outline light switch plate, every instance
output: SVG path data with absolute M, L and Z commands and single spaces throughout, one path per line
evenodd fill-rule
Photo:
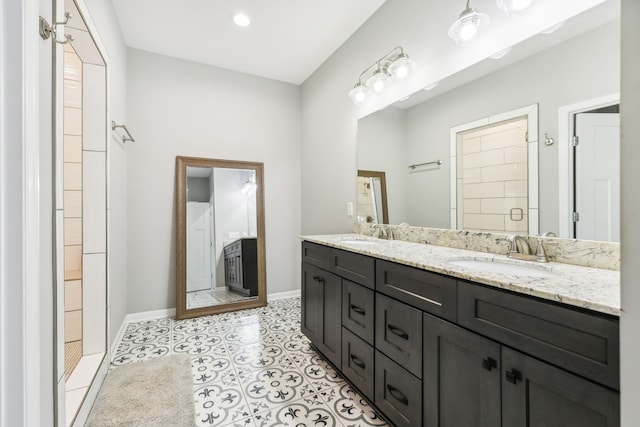
M 347 205 L 347 216 L 352 217 L 353 215 L 353 204 L 352 202 L 348 202 Z

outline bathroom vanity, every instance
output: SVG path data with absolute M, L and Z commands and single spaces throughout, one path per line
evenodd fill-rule
M 541 265 L 525 262 L 513 262 L 503 256 L 415 243 L 364 238 L 358 235 L 305 237 L 302 246 L 302 330 L 319 352 L 391 422 L 397 426 L 458 427 L 462 426 L 503 427 L 537 426 L 566 427 L 619 427 L 619 320 L 618 272 L 556 263 Z

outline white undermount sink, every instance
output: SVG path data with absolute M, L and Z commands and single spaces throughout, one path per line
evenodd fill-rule
M 447 264 L 454 266 L 461 267 L 473 270 L 485 272 L 496 273 L 519 276 L 538 277 L 551 277 L 557 274 L 541 265 L 536 265 L 528 266 L 499 260 L 463 259 L 449 261 Z

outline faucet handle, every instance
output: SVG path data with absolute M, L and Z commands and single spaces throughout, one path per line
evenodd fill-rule
M 548 259 L 543 245 L 542 240 L 538 240 L 538 244 L 536 252 L 537 261 L 540 262 L 548 262 Z

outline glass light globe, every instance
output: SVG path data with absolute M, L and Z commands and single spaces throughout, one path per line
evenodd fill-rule
M 388 74 L 379 68 L 378 70 L 373 73 L 371 77 L 366 81 L 367 86 L 371 88 L 374 92 L 381 92 L 385 88 L 388 78 Z
M 454 40 L 458 45 L 462 46 L 470 44 L 475 39 L 476 39 L 487 26 L 490 20 L 488 15 L 476 11 L 475 9 L 467 8 L 462 12 L 460 16 L 451 26 L 448 33 L 450 38 Z
M 358 82 L 349 92 L 349 96 L 356 105 L 362 105 L 365 101 L 369 93 L 369 89 L 365 86 Z
M 406 78 L 411 71 L 414 64 L 412 60 L 406 54 L 402 53 L 398 55 L 398 56 L 388 68 L 389 73 L 396 79 L 402 79 Z

